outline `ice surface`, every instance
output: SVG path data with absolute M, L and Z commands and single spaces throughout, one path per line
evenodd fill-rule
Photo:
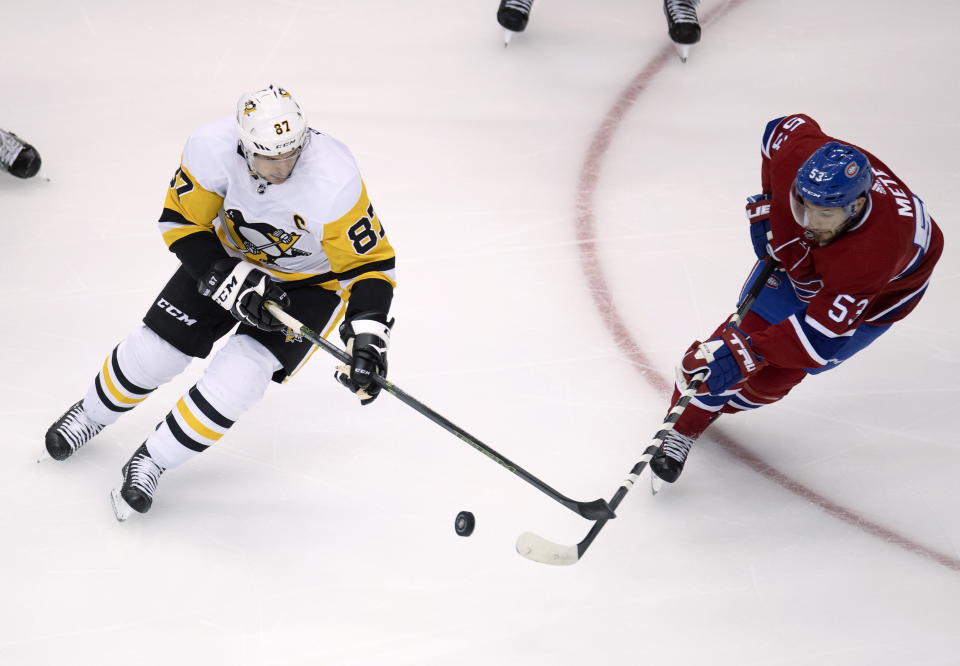
M 657 0 L 555 0 L 536 4 L 529 28 L 504 50 L 494 0 L 424 1 L 5 3 L 0 124 L 33 142 L 43 157 L 41 176 L 25 182 L 0 174 L 0 206 L 9 250 L 0 270 L 3 294 L 0 485 L 0 664 L 459 666 L 639 663 L 779 666 L 960 664 L 960 540 L 957 430 L 960 269 L 953 248 L 959 199 L 956 29 L 960 8 L 954 2 L 703 0 L 701 15 L 729 10 L 708 26 L 685 66 L 674 55 Z M 730 313 L 752 256 L 742 213 L 743 197 L 759 191 L 758 139 L 766 120 L 798 110 L 815 116 L 828 131 L 876 151 L 925 200 L 946 234 L 947 251 L 919 310 L 845 367 L 810 380 L 780 405 L 722 422 L 696 447 L 681 483 L 652 499 L 641 480 L 579 564 L 549 568 L 517 556 L 513 542 L 525 530 L 573 545 L 591 525 L 387 395 L 364 409 L 331 378 L 334 360 L 319 355 L 288 385 L 273 388 L 218 446 L 163 478 L 152 512 L 118 525 L 107 497 L 123 463 L 204 367 L 200 361 L 67 462 L 36 461 L 47 425 L 82 394 L 110 349 L 136 324 L 175 265 L 154 226 L 184 139 L 194 126 L 229 114 L 241 92 L 272 81 L 294 90 L 315 126 L 350 145 L 399 258 L 390 379 L 568 496 L 585 501 L 612 494 L 646 446 L 666 408 L 665 387 L 680 351 Z M 456 537 L 452 523 L 461 509 L 478 517 L 473 537 Z

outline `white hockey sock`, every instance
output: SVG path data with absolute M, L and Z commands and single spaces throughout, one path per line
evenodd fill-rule
M 103 425 L 113 424 L 123 413 L 131 410 L 145 399 L 159 386 L 165 383 L 183 371 L 191 361 L 191 357 L 179 351 L 145 326 L 141 325 L 127 336 L 109 355 L 88 390 L 83 402 L 83 409 L 90 418 Z
M 229 429 L 242 413 L 261 399 L 274 373 L 282 367 L 278 360 L 260 343 L 247 335 L 234 335 L 216 355 L 198 383 L 179 399 L 146 443 L 151 456 L 165 468 L 176 467 L 217 442 Z

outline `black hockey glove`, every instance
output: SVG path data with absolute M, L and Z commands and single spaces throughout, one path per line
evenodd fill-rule
M 339 329 L 340 335 L 346 346 L 346 351 L 352 358 L 350 366 L 342 365 L 337 368 L 334 376 L 338 381 L 357 395 L 363 405 L 369 404 L 377 398 L 381 389 L 380 385 L 372 380 L 372 375 L 376 374 L 386 378 L 387 371 L 387 352 L 393 320 L 386 322 L 386 314 L 377 312 L 363 312 L 342 323 Z
M 266 331 L 280 331 L 288 328 L 265 309 L 265 301 L 273 301 L 284 307 L 289 306 L 290 299 L 281 287 L 266 273 L 246 262 L 233 258 L 217 260 L 211 268 L 198 282 L 198 290 L 204 296 L 209 297 L 233 315 L 238 320 Z

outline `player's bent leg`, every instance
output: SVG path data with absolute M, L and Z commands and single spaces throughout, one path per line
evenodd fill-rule
M 784 395 L 805 376 L 805 371 L 794 371 L 784 386 L 778 385 L 764 388 L 758 395 L 737 387 L 718 395 L 700 394 L 693 396 L 671 429 L 664 436 L 660 448 L 649 463 L 651 471 L 663 481 L 674 482 L 678 479 L 695 442 L 712 423 L 723 413 L 734 413 L 774 402 Z M 779 273 L 775 273 L 764 286 L 751 309 L 740 322 L 740 328 L 748 333 L 761 330 L 788 317 L 805 305 L 798 299 L 789 281 Z M 759 261 L 748 276 L 741 298 L 741 302 L 746 293 L 746 285 L 752 284 L 762 265 Z M 680 396 L 680 387 L 676 387 L 671 402 L 671 412 L 675 409 Z M 718 336 L 729 323 L 725 320 L 706 339 Z M 775 370 L 768 367 L 760 371 L 760 385 L 763 386 L 763 374 Z
M 673 483 L 679 478 L 694 442 L 719 416 L 726 404 L 735 393 L 731 391 L 717 396 L 707 394 L 693 396 L 674 423 L 673 428 L 668 430 L 663 437 L 659 449 L 650 461 L 649 466 L 653 474 L 666 482 Z M 670 413 L 674 411 L 680 396 L 680 386 L 675 387 L 667 422 Z
M 114 423 L 122 414 L 131 410 L 146 399 L 155 389 L 183 371 L 192 358 L 179 351 L 145 326 L 140 326 L 129 334 L 107 357 L 83 399 L 73 405 L 49 427 L 45 437 L 46 450 L 55 460 L 65 460 L 108 425 Z
M 242 414 L 261 399 L 275 372 L 282 367 L 272 352 L 250 336 L 239 334 L 231 337 L 223 348 L 216 354 L 200 380 L 181 397 L 157 428 L 123 468 L 124 482 L 119 494 L 131 508 L 142 513 L 150 509 L 161 473 L 178 466 L 217 443 Z
M 192 357 L 178 350 L 152 330 L 141 324 L 111 352 L 88 390 L 83 402 L 85 409 L 92 418 L 105 425 L 112 424 L 124 413 L 129 411 L 144 401 L 157 388 L 181 373 L 191 363 Z
M 731 398 L 723 408 L 722 413 L 733 413 L 752 410 L 778 401 L 784 397 L 807 376 L 807 371 L 803 369 L 791 369 L 772 366 L 766 366 L 754 375 L 742 386 L 738 387 Z
M 286 309 L 291 315 L 325 338 L 336 330 L 336 326 L 345 314 L 345 304 L 337 293 L 315 286 L 310 286 L 289 290 L 291 302 Z M 305 365 L 317 349 L 311 342 L 295 334 L 280 333 L 261 330 L 246 324 L 241 324 L 237 334 L 245 334 L 258 341 L 275 356 L 282 366 L 273 376 L 273 380 L 278 383 L 285 383 Z

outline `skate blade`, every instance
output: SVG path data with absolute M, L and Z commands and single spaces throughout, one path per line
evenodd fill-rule
M 655 474 L 651 473 L 650 477 L 651 483 L 651 494 L 655 496 L 658 494 L 663 487 L 664 481 Z
M 674 42 L 674 46 L 680 59 L 682 63 L 686 62 L 689 55 L 691 45 L 687 44 L 681 44 Z
M 504 47 L 508 47 L 512 38 L 515 33 L 512 31 L 504 29 L 503 33 Z
M 42 453 L 37 457 L 36 461 L 38 464 L 48 462 L 48 461 L 55 462 L 64 462 L 68 459 L 61 460 L 59 461 L 56 459 L 44 448 Z
M 111 504 L 118 522 L 123 522 L 130 516 L 133 510 L 121 496 L 119 489 L 115 488 L 110 491 Z

